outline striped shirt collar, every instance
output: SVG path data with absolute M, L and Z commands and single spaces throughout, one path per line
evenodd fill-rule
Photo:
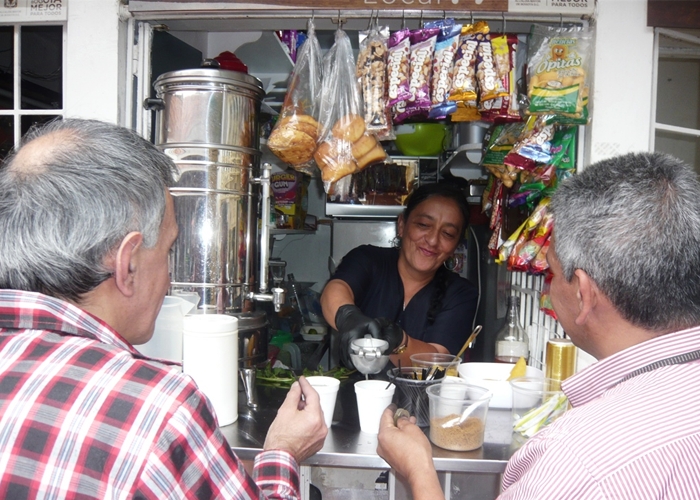
M 25 329 L 48 330 L 93 339 L 105 344 L 116 346 L 140 357 L 145 358 L 127 341 L 107 324 L 98 318 L 74 305 L 62 300 L 34 292 L 3 289 L 0 292 L 0 329 Z
M 562 388 L 573 407 L 583 405 L 600 396 L 607 390 L 613 387 L 623 378 L 634 371 L 654 362 L 692 351 L 697 350 L 700 345 L 700 325 L 689 329 L 662 335 L 623 350 L 599 361 L 562 382 Z

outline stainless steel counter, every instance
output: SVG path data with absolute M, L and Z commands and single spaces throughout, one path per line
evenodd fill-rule
M 346 380 L 341 383 L 333 422 L 322 450 L 307 460 L 303 465 L 312 466 L 342 467 L 372 469 L 389 469 L 388 464 L 376 454 L 377 437 L 360 431 L 353 385 L 355 380 Z M 437 471 L 502 474 L 510 457 L 523 443 L 511 430 L 509 410 L 490 409 L 487 417 L 484 446 L 471 452 L 454 452 L 433 446 L 434 463 Z M 252 411 L 244 405 L 245 398 L 239 393 L 239 418 L 236 422 L 221 429 L 236 454 L 243 460 L 252 460 L 262 448 L 265 436 L 278 408 L 286 395 L 286 390 L 262 386 L 256 386 L 259 409 Z

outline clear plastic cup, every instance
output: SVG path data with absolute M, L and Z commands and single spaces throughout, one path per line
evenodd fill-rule
M 470 451 L 483 446 L 486 418 L 492 393 L 485 388 L 464 383 L 449 382 L 431 386 L 426 389 L 430 402 L 430 441 L 437 446 L 450 450 L 459 451 Z
M 389 384 L 385 381 L 375 380 L 365 380 L 356 382 L 354 386 L 356 395 L 361 432 L 378 435 L 380 419 L 382 414 L 392 401 L 395 390 L 395 385 Z
M 564 394 L 559 388 L 559 382 L 553 379 L 533 377 L 519 377 L 510 381 L 513 399 L 512 414 L 515 431 L 529 438 L 541 428 L 551 423 L 564 413 L 568 408 L 568 402 Z
M 330 428 L 333 418 L 340 381 L 339 379 L 333 377 L 321 376 L 310 376 L 305 378 L 316 391 L 319 395 L 321 408 L 323 412 L 326 426 Z

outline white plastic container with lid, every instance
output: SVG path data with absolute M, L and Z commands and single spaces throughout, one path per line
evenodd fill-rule
M 238 419 L 238 319 L 232 316 L 220 314 L 198 314 L 185 317 L 183 335 L 183 372 L 191 376 L 199 388 L 209 399 L 214 407 L 219 426 L 229 425 Z
M 182 363 L 184 317 L 197 305 L 183 298 L 174 296 L 166 296 L 156 319 L 154 333 L 150 340 L 146 343 L 135 347 L 138 351 L 149 357 Z

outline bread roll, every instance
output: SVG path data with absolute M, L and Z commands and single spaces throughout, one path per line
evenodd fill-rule
M 299 130 L 296 130 L 288 126 L 281 126 L 274 129 L 268 140 L 268 147 L 278 158 L 287 163 L 294 165 L 305 163 L 311 160 L 316 149 L 316 140 L 308 134 Z
M 332 128 L 332 132 L 333 136 L 339 139 L 344 139 L 352 143 L 358 140 L 362 136 L 365 131 L 365 123 L 364 118 L 356 114 L 351 113 L 339 119 Z
M 381 145 L 377 144 L 374 148 L 357 160 L 357 164 L 359 169 L 361 170 L 371 164 L 380 162 L 385 160 L 387 156 L 384 150 Z
M 369 152 L 377 145 L 377 141 L 374 135 L 365 133 L 357 141 L 353 143 L 351 149 L 352 155 L 356 160 L 360 158 Z
M 329 182 L 333 183 L 346 176 L 356 172 L 358 169 L 356 162 L 351 159 L 340 158 L 326 163 L 322 170 L 322 180 L 325 182 Z

